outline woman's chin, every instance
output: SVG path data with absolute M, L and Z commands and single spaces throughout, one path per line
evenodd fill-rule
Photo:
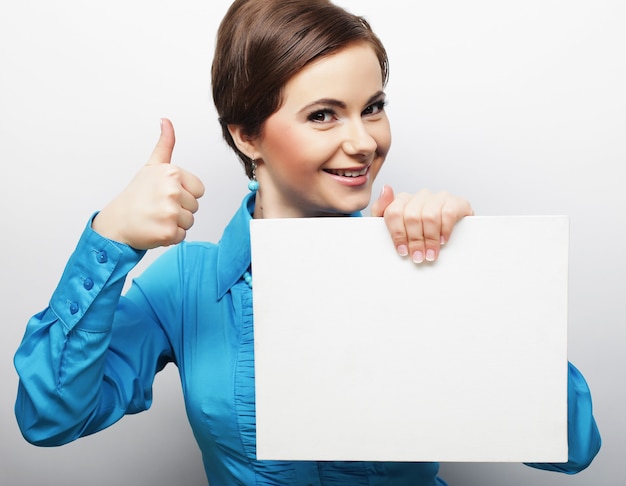
M 341 204 L 337 205 L 334 212 L 344 215 L 349 215 L 358 212 L 362 211 L 369 205 L 370 201 L 370 191 L 362 196 L 349 201 L 345 201 Z

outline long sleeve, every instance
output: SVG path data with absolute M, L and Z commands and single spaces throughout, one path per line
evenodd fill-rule
M 567 463 L 558 464 L 538 463 L 528 463 L 529 466 L 541 469 L 571 474 L 577 473 L 589 466 L 601 448 L 601 439 L 597 425 L 593 416 L 591 394 L 585 379 L 575 366 L 569 363 L 568 388 L 568 444 L 569 450 Z
M 91 229 L 91 220 L 69 261 L 47 308 L 30 319 L 23 339 L 14 357 L 14 363 L 20 379 L 15 407 L 15 414 L 22 433 L 30 443 L 46 446 L 59 445 L 104 428 L 118 420 L 125 414 L 139 412 L 151 406 L 153 376 L 171 359 L 171 350 L 166 336 L 157 323 L 150 319 L 139 305 L 121 296 L 126 276 L 145 253 L 103 238 Z

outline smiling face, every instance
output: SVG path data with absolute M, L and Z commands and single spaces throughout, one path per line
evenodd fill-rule
M 235 131 L 235 139 L 241 143 L 243 150 L 257 160 L 256 174 L 260 185 L 257 195 L 255 217 L 309 217 L 327 215 L 345 215 L 365 208 L 370 201 L 372 184 L 384 161 L 391 143 L 390 127 L 384 108 L 385 101 L 380 63 L 371 46 L 366 43 L 352 44 L 329 56 L 320 59 L 308 65 L 289 80 L 284 88 L 282 106 L 265 121 L 261 135 L 254 140 L 247 140 Z

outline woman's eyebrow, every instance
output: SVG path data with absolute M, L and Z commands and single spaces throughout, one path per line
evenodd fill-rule
M 330 98 L 324 98 L 313 101 L 302 108 L 299 112 L 300 113 L 308 111 L 315 107 L 322 105 L 340 108 L 345 109 L 347 105 L 343 102 L 339 100 Z
M 365 104 L 365 106 L 367 106 L 374 102 L 379 100 L 381 98 L 385 98 L 386 96 L 386 94 L 383 90 L 379 91 L 369 98 Z

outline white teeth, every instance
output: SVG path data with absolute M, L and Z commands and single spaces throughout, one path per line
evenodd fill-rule
M 337 175 L 347 177 L 355 177 L 365 175 L 367 172 L 368 168 L 367 166 L 362 169 L 358 171 L 341 169 L 332 170 L 328 170 L 329 172 L 334 174 Z

